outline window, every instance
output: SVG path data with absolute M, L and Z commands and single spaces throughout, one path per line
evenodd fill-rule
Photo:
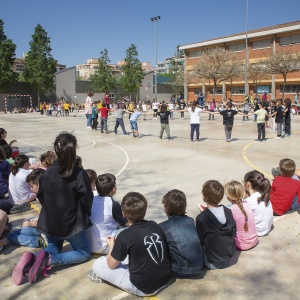
M 297 35 L 292 35 L 280 37 L 280 45 L 283 46 L 292 44 L 296 44 L 300 43 L 300 34 L 295 34 Z
M 245 49 L 245 43 L 240 43 L 242 44 L 235 44 L 229 45 L 229 51 L 239 52 L 240 51 L 244 51 Z
M 231 93 L 234 94 L 245 94 L 245 87 L 243 86 L 235 86 L 231 88 Z
M 256 93 L 259 94 L 263 94 L 264 92 L 269 93 L 271 93 L 271 86 L 257 86 L 256 91 L 257 89 Z
M 200 88 L 195 88 L 194 90 L 194 94 L 197 95 L 201 92 L 202 92 L 202 89 Z
M 222 95 L 223 93 L 222 87 L 216 87 L 215 94 L 216 95 Z M 213 88 L 210 88 L 209 91 L 212 96 L 213 93 Z
M 197 50 L 195 51 L 190 51 L 189 54 L 189 58 L 193 58 L 201 56 L 201 50 Z
M 265 48 L 269 48 L 271 45 L 271 39 L 264 39 L 266 40 L 254 41 L 252 44 L 252 48 L 253 50 Z
M 285 93 L 295 93 L 300 92 L 300 85 L 286 85 L 285 88 Z M 283 85 L 280 85 L 280 92 L 283 93 Z

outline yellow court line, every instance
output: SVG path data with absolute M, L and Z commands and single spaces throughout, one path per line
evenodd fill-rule
M 251 162 L 248 158 L 246 153 L 248 149 L 251 145 L 255 143 L 254 141 L 252 142 L 251 142 L 244 147 L 242 153 L 243 158 L 246 162 L 247 163 L 254 169 L 262 173 L 266 177 L 270 179 L 271 180 L 275 179 L 274 178 L 273 176 L 263 171 L 258 167 Z
M 32 208 L 39 213 L 40 213 L 40 208 L 39 208 L 35 205 L 32 203 L 30 203 L 31 207 Z
M 159 300 L 159 298 L 154 296 L 152 297 L 144 297 L 144 300 Z

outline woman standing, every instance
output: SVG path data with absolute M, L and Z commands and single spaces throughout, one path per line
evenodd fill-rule
M 88 91 L 87 96 L 85 103 L 85 112 L 87 120 L 87 128 L 91 129 L 92 127 L 92 98 L 94 94 L 94 92 L 90 91 Z
M 41 272 L 46 277 L 46 271 L 57 265 L 77 264 L 82 263 L 88 260 L 90 256 L 90 249 L 87 235 L 85 230 L 92 226 L 90 219 L 93 195 L 89 178 L 85 170 L 76 165 L 76 152 L 77 142 L 76 137 L 69 133 L 63 132 L 58 135 L 54 143 L 54 149 L 58 160 L 50 167 L 45 172 L 40 178 L 39 189 L 37 196 L 42 206 L 36 229 L 47 236 L 48 240 L 48 247 L 38 252 L 35 257 L 32 252 L 25 252 L 16 266 L 12 275 L 12 281 L 17 285 L 21 284 L 24 274 L 28 273 L 28 278 L 29 282 L 34 283 Z M 63 244 L 65 240 L 69 242 L 72 247 L 72 251 L 66 251 L 62 252 Z

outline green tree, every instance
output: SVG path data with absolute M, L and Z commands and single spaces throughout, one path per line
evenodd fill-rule
M 144 72 L 142 68 L 142 65 L 138 58 L 138 53 L 135 45 L 131 43 L 131 45 L 126 51 L 126 56 L 124 60 L 124 64 L 122 66 L 122 75 L 120 79 L 120 83 L 123 89 L 124 90 L 130 93 L 130 99 L 131 97 L 131 93 L 135 91 L 137 91 L 137 99 L 138 97 L 138 90 L 142 83 L 144 76 Z
M 91 76 L 92 85 L 95 90 L 95 91 L 104 92 L 108 92 L 111 90 L 115 90 L 116 82 L 116 78 L 114 74 L 113 68 L 109 65 L 110 61 L 107 49 L 104 49 L 104 50 L 100 52 L 100 57 L 98 60 L 98 69 L 95 74 Z
M 183 60 L 184 54 L 182 50 L 179 50 L 179 46 L 177 46 L 177 48 L 175 52 L 174 57 L 172 57 L 170 61 L 169 74 L 170 79 L 169 83 L 171 86 L 173 91 L 177 99 L 177 96 L 180 92 L 183 93 L 184 87 L 184 64 Z
M 7 39 L 6 35 L 4 33 L 4 23 L 2 19 L 0 19 L 0 92 L 4 92 L 7 88 L 9 83 L 17 81 L 18 75 L 17 73 L 13 71 L 12 67 L 15 59 L 15 55 L 16 45 L 13 43 L 11 39 Z
M 29 44 L 30 49 L 25 59 L 25 64 L 24 77 L 26 81 L 30 82 L 34 90 L 38 96 L 38 106 L 40 102 L 40 95 L 53 89 L 54 85 L 54 75 L 56 71 L 56 60 L 52 57 L 51 53 L 52 49 L 50 45 L 50 39 L 47 35 L 47 33 L 39 23 L 35 29 L 35 31 Z

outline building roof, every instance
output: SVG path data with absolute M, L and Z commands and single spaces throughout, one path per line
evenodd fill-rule
M 289 32 L 293 31 L 300 30 L 300 21 L 293 21 L 295 22 L 291 22 L 263 28 L 248 31 L 248 38 L 252 38 L 261 37 L 274 34 Z M 183 50 L 195 48 L 217 44 L 228 42 L 232 42 L 241 40 L 245 40 L 246 36 L 246 32 L 241 32 L 243 33 L 239 33 L 223 37 L 207 40 L 201 42 L 190 44 L 184 45 L 179 47 L 180 50 Z

